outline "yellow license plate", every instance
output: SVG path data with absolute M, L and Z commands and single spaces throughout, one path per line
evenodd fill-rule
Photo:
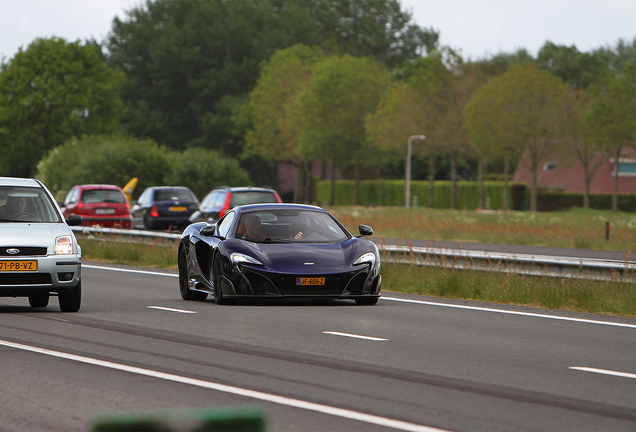
M 169 210 L 173 212 L 184 212 L 188 209 L 184 206 L 172 206 L 174 207 L 169 207 Z
M 31 261 L 0 261 L 0 271 L 37 271 L 37 263 L 36 259 Z
M 306 278 L 300 277 L 296 279 L 296 285 L 325 285 L 325 277 Z

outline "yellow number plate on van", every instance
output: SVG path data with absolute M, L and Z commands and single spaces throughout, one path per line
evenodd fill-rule
M 0 271 L 37 271 L 37 261 L 33 260 L 31 261 L 0 261 Z
M 175 212 L 185 212 L 187 209 L 187 207 L 183 206 L 173 206 L 169 208 L 170 211 Z
M 323 277 L 317 277 L 315 278 L 297 278 L 296 283 L 296 285 L 325 285 L 325 278 Z

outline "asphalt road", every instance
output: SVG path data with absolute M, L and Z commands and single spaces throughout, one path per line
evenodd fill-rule
M 372 431 L 395 430 L 530 430 L 601 431 L 636 430 L 636 320 L 619 318 L 386 293 L 376 306 L 362 307 L 346 301 L 265 303 L 216 306 L 213 301 L 185 302 L 179 298 L 176 273 L 84 262 L 83 269 L 84 302 L 79 314 L 60 313 L 55 297 L 47 309 L 31 310 L 26 299 L 0 298 L 0 404 L 0 431 L 87 431 L 98 417 L 126 412 L 179 410 L 190 408 L 256 407 L 264 413 L 268 431 Z

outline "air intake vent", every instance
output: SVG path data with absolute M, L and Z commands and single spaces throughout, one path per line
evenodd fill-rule
M 16 246 L 2 246 L 0 249 L 0 256 L 5 257 L 28 256 L 47 256 L 47 247 L 30 247 L 22 246 L 24 247 Z M 17 253 L 11 253 L 17 250 Z

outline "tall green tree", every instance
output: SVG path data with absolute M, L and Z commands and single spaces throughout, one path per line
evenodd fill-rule
M 367 164 L 374 155 L 367 151 L 365 124 L 366 116 L 374 110 L 388 82 L 388 75 L 378 63 L 370 58 L 359 58 L 346 55 L 339 57 L 330 57 L 317 64 L 307 86 L 300 96 L 300 108 L 303 125 L 300 140 L 303 153 L 308 157 L 322 157 L 331 162 L 332 170 L 332 188 L 330 204 L 335 202 L 335 172 L 338 165 L 345 166 L 342 162 L 351 164 L 354 170 L 355 188 L 354 202 L 358 205 L 360 172 L 361 167 Z
M 584 209 L 590 209 L 590 185 L 597 170 L 606 160 L 604 148 L 593 134 L 590 125 L 591 106 L 592 100 L 589 94 L 582 89 L 566 88 L 562 96 L 564 113 L 563 121 L 558 125 L 558 136 L 557 155 L 565 167 L 574 160 L 581 164 L 583 169 L 584 189 Z
M 271 161 L 282 162 L 290 161 L 296 169 L 297 177 L 293 200 L 295 202 L 311 202 L 311 193 L 309 189 L 311 185 L 309 161 L 301 152 L 299 139 L 303 126 L 299 104 L 299 95 L 306 87 L 311 77 L 314 66 L 325 57 L 319 50 L 302 45 L 296 45 L 276 52 L 262 68 L 260 77 L 254 89 L 250 92 L 249 111 L 251 118 L 251 127 L 245 135 L 245 153 L 249 155 L 257 155 Z
M 370 141 L 386 152 L 403 157 L 406 153 L 406 145 L 409 137 L 415 135 L 426 135 L 426 142 L 416 142 L 413 148 L 413 155 L 426 155 L 429 160 L 429 207 L 433 207 L 433 184 L 435 176 L 435 156 L 442 149 L 443 124 L 445 116 L 452 102 L 450 95 L 452 75 L 444 65 L 440 57 L 428 57 L 407 64 L 397 72 L 398 80 L 393 81 L 382 97 L 376 110 L 366 119 L 366 128 Z M 450 127 L 451 120 L 448 116 L 447 123 Z
M 522 161 L 532 173 L 530 207 L 532 211 L 537 211 L 537 171 L 540 163 L 552 151 L 557 132 L 557 126 L 563 117 L 562 96 L 566 86 L 561 79 L 531 64 L 513 66 L 505 73 L 495 78 L 480 88 L 477 94 L 466 107 L 467 113 L 467 123 L 471 140 L 483 154 L 503 157 L 507 171 L 510 160 L 520 156 Z M 507 172 L 504 180 L 507 184 Z
M 549 71 L 577 89 L 586 88 L 604 75 L 608 65 L 598 56 L 588 53 L 579 52 L 575 46 L 568 47 L 563 45 L 556 45 L 550 42 L 546 42 L 537 54 L 537 62 L 540 67 Z
M 124 81 L 124 74 L 110 67 L 101 60 L 95 44 L 68 43 L 60 38 L 37 39 L 24 50 L 20 49 L 13 59 L 0 65 L 0 143 L 3 150 L 0 156 L 0 171 L 6 175 L 21 176 L 32 176 L 39 161 L 49 151 L 73 136 L 116 132 L 120 130 L 120 121 L 125 110 L 119 94 Z
M 632 65 L 627 63 L 622 66 L 622 74 L 611 76 L 605 86 L 601 88 L 593 102 L 589 118 L 593 133 L 595 137 L 611 156 L 615 163 L 612 207 L 614 211 L 618 211 L 618 189 L 619 167 L 622 150 L 627 146 L 636 146 L 636 68 Z
M 229 156 L 240 153 L 240 136 L 236 136 L 231 119 L 235 107 L 242 102 L 241 97 L 251 91 L 260 75 L 260 64 L 268 59 L 278 50 L 302 43 L 308 46 L 322 45 L 337 52 L 346 52 L 358 56 L 371 55 L 390 64 L 416 57 L 426 44 L 436 39 L 436 33 L 423 30 L 410 22 L 410 14 L 400 11 L 398 0 L 255 0 L 233 1 L 207 0 L 187 1 L 155 0 L 131 9 L 124 20 L 116 18 L 107 42 L 110 63 L 125 72 L 127 79 L 122 95 L 128 109 L 124 124 L 128 132 L 136 136 L 147 136 L 174 149 L 198 146 L 218 149 Z

